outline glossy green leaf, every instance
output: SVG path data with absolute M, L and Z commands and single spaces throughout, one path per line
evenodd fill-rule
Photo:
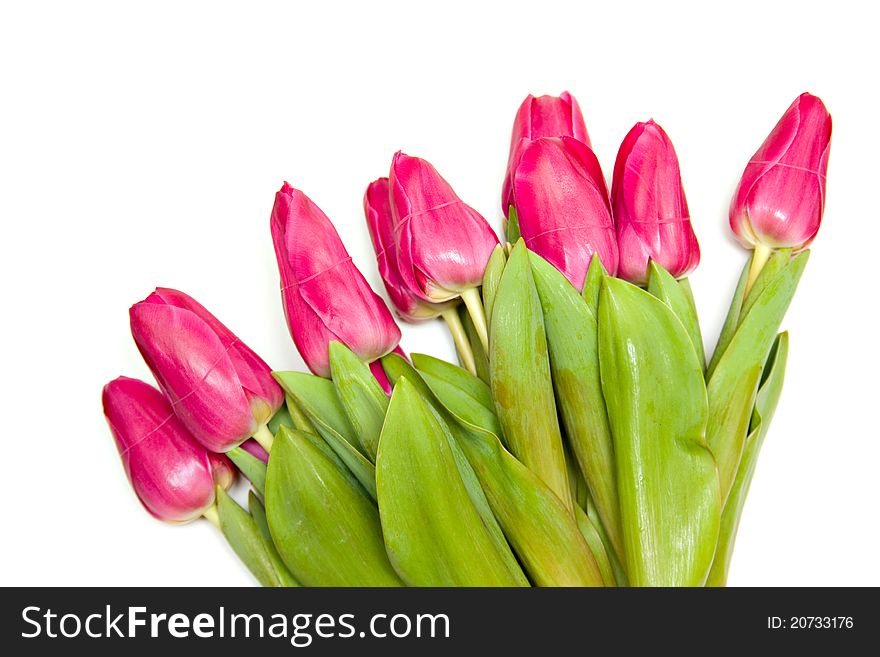
M 342 468 L 313 442 L 314 437 L 306 433 L 282 427 L 275 440 L 268 470 L 266 497 L 266 511 L 272 538 L 286 565 L 297 580 L 305 586 L 397 586 L 401 583 L 389 561 L 384 547 L 378 509 L 349 470 Z
M 516 210 L 513 206 L 509 206 L 508 219 L 505 231 L 507 242 L 511 244 L 516 244 L 521 238 L 518 221 L 518 216 Z
M 293 419 L 288 411 L 286 403 L 283 403 L 278 410 L 268 422 L 268 427 L 273 435 L 277 432 L 279 427 L 283 425 L 289 428 L 294 428 L 294 424 Z
M 377 459 L 377 484 L 381 521 L 387 550 L 394 567 L 407 584 L 418 586 L 516 586 L 528 583 L 511 554 L 501 554 L 471 500 L 459 473 L 450 445 L 452 438 L 444 422 L 404 376 L 395 385 L 382 434 Z
M 534 253 L 530 253 L 535 282 L 542 306 L 549 350 L 553 384 L 568 443 L 573 451 L 617 553 L 622 557 L 623 551 L 613 445 L 600 378 L 598 343 L 598 324 L 586 301 L 557 269 Z
M 261 585 L 269 587 L 285 586 L 284 582 L 275 569 L 265 542 L 254 519 L 231 498 L 222 487 L 217 486 L 217 506 L 221 530 L 234 551 Z
M 329 355 L 332 378 L 338 397 L 353 428 L 365 455 L 374 462 L 380 434 L 389 399 L 366 364 L 361 361 L 349 348 L 337 341 L 332 341 L 329 346 Z
M 707 384 L 709 403 L 709 418 L 706 438 L 718 465 L 723 501 L 727 498 L 737 472 L 748 432 L 748 428 L 760 374 L 808 259 L 809 252 L 805 251 L 787 264 L 764 287 L 740 322 L 729 344 Z
M 701 366 L 705 370 L 706 361 L 702 337 L 695 304 L 689 282 L 685 279 L 677 280 L 665 269 L 657 263 L 651 260 L 648 267 L 648 280 L 647 291 L 651 294 L 665 303 L 673 312 L 682 324 L 691 340 Z
M 495 300 L 490 329 L 490 360 L 491 386 L 498 416 L 507 444 L 515 456 L 538 475 L 560 498 L 567 507 L 573 511 L 552 383 L 543 315 L 525 243 L 520 239 L 513 249 L 502 276 Z
M 742 457 L 733 485 L 722 515 L 720 533 L 714 561 L 706 586 L 725 586 L 736 536 L 742 512 L 755 469 L 759 453 L 776 409 L 783 385 L 788 352 L 788 334 L 784 332 L 778 335 L 764 368 L 762 379 L 756 398 L 749 431 Z
M 783 249 L 774 250 L 761 270 L 748 294 L 744 297 L 738 323 L 741 323 L 755 302 L 773 279 L 786 267 L 791 260 L 792 254 L 792 248 L 785 248 Z
M 602 264 L 598 253 L 593 253 L 587 273 L 583 290 L 582 295 L 589 309 L 594 316 L 598 318 L 598 310 L 599 298 L 601 287 L 607 272 Z
M 258 493 L 263 497 L 265 497 L 266 464 L 240 447 L 237 447 L 227 452 L 227 455 L 237 467 L 251 483 Z
M 596 527 L 585 512 L 578 505 L 575 510 L 577 524 L 580 531 L 591 551 L 601 575 L 604 586 L 609 587 L 613 587 L 617 585 L 614 571 L 601 536 Z
M 711 564 L 720 521 L 721 503 L 717 471 L 705 437 L 708 407 L 702 369 L 685 329 L 668 306 L 640 288 L 618 279 L 607 278 L 600 293 L 599 332 L 601 380 L 613 436 L 627 573 L 633 586 L 703 586 Z
M 272 540 L 264 507 L 260 500 L 253 491 L 249 491 L 248 498 L 248 510 L 256 525 L 264 541 L 267 554 L 282 586 L 287 587 L 296 587 L 300 586 L 283 561 Z
M 503 246 L 499 244 L 495 247 L 489 260 L 483 278 L 481 291 L 485 315 L 488 323 L 491 324 L 492 312 L 497 291 L 507 260 Z
M 355 433 L 346 415 L 332 382 L 326 379 L 302 372 L 272 372 L 287 394 L 291 396 L 296 404 L 313 424 L 318 433 L 345 464 L 371 496 L 376 500 L 375 477 L 375 466 L 353 444 L 358 442 L 354 437 Z

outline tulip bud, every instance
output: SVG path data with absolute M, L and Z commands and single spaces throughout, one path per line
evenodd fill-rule
M 160 520 L 173 523 L 183 523 L 197 518 L 214 503 L 214 483 L 208 451 L 189 434 L 173 412 L 169 403 L 159 391 L 142 381 L 120 376 L 104 387 L 102 397 L 104 412 L 123 462 L 126 474 L 136 494 L 147 511 Z
M 480 285 L 488 261 L 498 241 L 497 236 L 482 216 L 459 199 L 451 187 L 427 161 L 398 152 L 394 155 L 389 179 L 391 207 L 398 253 L 398 266 L 403 284 L 417 297 L 427 302 L 438 303 L 451 300 Z
M 585 143 L 570 137 L 537 139 L 525 145 L 513 176 L 514 200 L 521 235 L 529 249 L 541 256 L 559 269 L 578 290 L 582 290 L 592 254 L 596 251 L 609 274 L 615 275 L 618 265 L 618 251 L 607 188 L 596 156 Z
M 324 377 L 330 377 L 328 349 L 330 341 L 341 341 L 364 361 L 371 362 L 393 350 L 400 340 L 400 331 L 382 299 L 375 294 L 352 261 L 330 220 L 305 194 L 285 183 L 277 194 L 271 218 L 271 229 L 281 280 L 281 292 L 288 328 L 299 352 L 312 372 Z
M 824 210 L 826 177 L 832 125 L 830 115 L 821 100 L 805 92 L 794 101 L 747 165 L 730 206 L 730 226 L 739 241 L 746 247 L 791 248 L 796 252 L 804 249 L 811 243 L 819 228 Z
M 208 452 L 208 455 L 212 473 L 212 477 L 216 485 L 219 486 L 225 490 L 229 490 L 234 483 L 237 477 L 237 470 L 229 458 L 223 454 L 219 454 L 212 452 Z
M 691 224 L 686 198 L 682 187 L 678 160 L 671 141 L 660 126 L 651 120 L 646 123 L 638 123 L 630 131 L 622 142 L 615 164 L 611 195 L 619 255 L 618 276 L 636 284 L 645 284 L 649 260 L 655 261 L 676 278 L 685 277 L 695 269 L 699 262 L 700 255 L 699 246 Z
M 519 156 L 524 146 L 530 141 L 543 137 L 573 137 L 589 146 L 591 144 L 580 108 L 575 98 L 565 91 L 558 97 L 548 95 L 537 97 L 530 94 L 519 107 L 513 126 L 508 166 L 503 186 L 502 201 L 502 213 L 507 216 L 510 206 L 514 205 L 513 188 L 513 177 Z
M 266 424 L 284 400 L 282 391 L 272 377 L 269 366 L 201 305 L 183 292 L 158 287 L 150 296 L 130 308 L 131 331 L 140 352 L 173 405 L 176 414 L 193 436 L 210 451 L 224 452 L 236 446 Z
M 416 322 L 436 317 L 449 307 L 449 304 L 435 304 L 424 301 L 409 290 L 402 280 L 397 260 L 398 251 L 394 236 L 394 228 L 390 202 L 388 178 L 380 178 L 368 186 L 364 199 L 364 207 L 367 225 L 377 259 L 378 269 L 390 299 L 400 317 L 407 321 Z
M 250 439 L 245 441 L 241 445 L 242 449 L 261 461 L 265 464 L 267 464 L 269 459 L 269 454 L 256 440 Z

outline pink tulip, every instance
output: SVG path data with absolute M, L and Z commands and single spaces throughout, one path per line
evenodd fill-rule
M 677 278 L 685 277 L 697 267 L 700 257 L 699 246 L 691 224 L 687 203 L 682 186 L 678 161 L 673 145 L 661 127 L 652 120 L 634 126 L 623 140 L 615 164 L 611 195 L 619 253 L 618 276 L 637 284 L 645 284 L 649 260 L 655 261 Z
M 229 458 L 223 454 L 208 452 L 208 455 L 212 473 L 212 477 L 216 485 L 221 487 L 225 490 L 229 490 L 234 483 L 237 477 L 237 470 Z
M 214 483 L 208 451 L 189 434 L 173 412 L 168 402 L 158 390 L 141 381 L 125 377 L 119 377 L 104 386 L 102 397 L 104 412 L 114 437 L 128 478 L 136 494 L 147 511 L 160 520 L 173 523 L 186 522 L 197 518 L 214 503 Z
M 529 142 L 523 149 L 513 177 L 514 199 L 521 235 L 529 249 L 540 255 L 562 272 L 576 288 L 582 289 L 591 257 L 596 251 L 607 271 L 614 276 L 618 266 L 618 252 L 606 184 L 596 156 L 588 146 L 574 137 L 542 138 Z
M 486 265 L 499 239 L 482 216 L 459 199 L 451 187 L 427 161 L 398 152 L 394 156 L 389 177 L 391 208 L 393 216 L 398 265 L 401 281 L 410 293 L 426 302 L 437 303 L 451 300 L 481 285 Z
M 507 172 L 504 180 L 502 198 L 502 213 L 507 216 L 510 206 L 514 205 L 513 188 L 513 177 L 521 151 L 528 142 L 543 137 L 573 137 L 591 147 L 584 119 L 576 99 L 566 91 L 558 97 L 548 95 L 537 97 L 530 94 L 520 106 L 515 118 L 512 134 Z
M 242 449 L 263 462 L 267 464 L 269 459 L 269 454 L 256 440 L 251 439 L 244 441 L 241 445 Z
M 397 260 L 398 249 L 394 237 L 394 228 L 390 202 L 388 178 L 380 178 L 368 186 L 364 199 L 364 207 L 367 225 L 377 259 L 378 269 L 390 299 L 399 316 L 406 321 L 417 322 L 436 317 L 450 306 L 447 304 L 438 304 L 426 302 L 409 290 L 402 280 Z
M 158 287 L 155 292 L 130 309 L 131 330 L 138 347 L 172 404 L 177 415 L 190 432 L 210 451 L 225 452 L 239 444 L 267 422 L 284 401 L 282 391 L 272 377 L 269 366 L 202 306 L 181 291 Z
M 372 362 L 394 349 L 401 337 L 400 331 L 383 300 L 375 294 L 353 262 L 329 219 L 306 195 L 285 183 L 276 196 L 271 219 L 271 229 L 281 280 L 282 298 L 288 327 L 299 352 L 313 373 L 326 377 L 330 376 L 328 348 L 331 341 L 336 340 L 346 345 L 365 362 Z
M 739 241 L 749 248 L 760 246 L 772 249 L 789 247 L 797 251 L 805 249 L 813 240 L 820 226 L 825 200 L 826 175 L 832 126 L 831 117 L 821 100 L 805 92 L 793 102 L 746 167 L 730 207 L 730 226 Z

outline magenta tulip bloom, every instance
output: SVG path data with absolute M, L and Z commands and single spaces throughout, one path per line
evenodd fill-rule
M 682 186 L 678 160 L 671 141 L 661 127 L 651 120 L 634 126 L 623 140 L 615 164 L 612 186 L 612 203 L 619 254 L 618 276 L 637 284 L 645 284 L 649 260 L 653 260 L 677 278 L 685 277 L 697 267 L 700 257 L 699 246 L 691 224 L 687 203 Z
M 236 446 L 266 424 L 284 401 L 283 393 L 271 375 L 269 366 L 201 305 L 181 291 L 158 287 L 150 296 L 130 309 L 131 331 L 140 351 L 183 424 L 208 450 L 222 453 Z
M 831 117 L 821 100 L 805 92 L 793 102 L 746 167 L 730 207 L 730 226 L 739 241 L 749 248 L 760 246 L 772 249 L 789 247 L 797 251 L 805 249 L 813 240 L 820 226 L 825 202 L 826 175 L 832 126 Z
M 518 217 L 520 234 L 529 248 L 559 269 L 578 290 L 582 289 L 591 257 L 596 252 L 609 274 L 615 275 L 618 265 L 618 252 L 606 184 L 596 156 L 585 143 L 570 137 L 542 138 L 529 142 L 523 149 L 513 180 L 515 206 Z
M 383 300 L 375 294 L 352 261 L 330 220 L 305 194 L 285 183 L 277 194 L 271 218 L 271 229 L 281 280 L 282 298 L 288 327 L 299 352 L 313 373 L 326 377 L 330 376 L 328 346 L 334 339 L 344 344 L 366 362 L 372 362 L 394 349 L 401 337 L 400 331 Z
M 364 196 L 364 208 L 367 225 L 376 256 L 379 272 L 390 299 L 400 317 L 406 321 L 417 322 L 436 317 L 450 306 L 447 304 L 428 303 L 417 296 L 403 283 L 397 259 L 398 248 L 395 242 L 393 219 L 390 202 L 388 178 L 380 178 L 369 185 Z
M 104 412 L 117 445 L 126 474 L 136 494 L 147 511 L 160 520 L 173 523 L 183 523 L 197 518 L 214 503 L 214 483 L 208 451 L 188 433 L 173 412 L 169 403 L 158 390 L 141 381 L 125 377 L 119 377 L 104 386 L 102 397 Z
M 480 286 L 486 265 L 498 241 L 497 236 L 482 216 L 458 197 L 451 187 L 428 161 L 399 152 L 394 155 L 389 178 L 391 207 L 394 224 L 398 266 L 402 283 L 412 294 L 426 302 L 437 303 L 452 300 L 466 291 Z
M 229 490 L 234 483 L 237 477 L 237 470 L 229 458 L 223 454 L 208 452 L 209 461 L 212 473 L 212 477 L 216 485 L 221 487 L 225 490 Z
M 502 191 L 502 213 L 507 216 L 510 206 L 514 205 L 513 188 L 513 177 L 519 157 L 524 146 L 530 141 L 543 137 L 573 137 L 591 147 L 584 119 L 576 99 L 566 91 L 556 97 L 547 95 L 538 97 L 529 94 L 518 109 L 513 126 L 508 165 Z

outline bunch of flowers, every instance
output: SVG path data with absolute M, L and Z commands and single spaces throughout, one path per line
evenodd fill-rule
M 758 456 L 781 392 L 788 351 L 787 333 L 778 333 L 822 219 L 831 119 L 820 99 L 805 93 L 795 100 L 747 165 L 730 207 L 730 228 L 752 255 L 742 271 L 720 336 L 708 362 L 688 278 L 701 260 L 673 146 L 667 134 L 653 120 L 633 126 L 619 149 L 609 192 L 576 100 L 567 94 L 526 98 L 516 115 L 502 197 L 504 241 L 427 161 L 397 152 L 387 175 L 368 185 L 364 198 L 365 219 L 387 295 L 403 322 L 446 320 L 461 365 L 400 349 L 401 333 L 390 310 L 354 265 L 330 220 L 304 193 L 285 183 L 276 196 L 270 219 L 284 311 L 293 341 L 312 373 L 273 370 L 212 314 L 182 291 L 159 288 L 130 309 L 132 335 L 160 388 L 122 376 L 104 387 L 103 406 L 130 482 L 145 508 L 158 519 L 180 524 L 203 516 L 215 523 L 259 582 L 268 586 L 724 586 L 737 528 Z M 227 493 L 240 471 L 251 484 L 246 510 Z

